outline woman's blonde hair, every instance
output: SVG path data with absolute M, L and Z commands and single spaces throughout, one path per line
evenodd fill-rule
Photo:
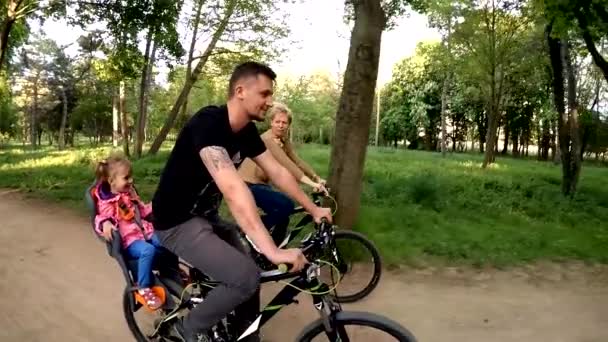
M 278 102 L 274 102 L 272 107 L 271 108 L 269 113 L 269 117 L 270 121 L 274 120 L 275 116 L 280 113 L 284 113 L 287 117 L 289 125 L 290 124 L 292 123 L 292 115 L 291 111 L 288 106 L 282 103 Z

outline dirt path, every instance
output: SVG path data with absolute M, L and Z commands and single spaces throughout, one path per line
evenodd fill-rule
M 366 301 L 345 308 L 370 311 L 386 315 L 405 325 L 422 341 L 466 341 L 470 342 L 507 341 L 599 342 L 608 340 L 608 270 L 604 267 L 585 267 L 575 264 L 564 266 L 546 264 L 507 272 L 489 271 L 431 270 L 411 270 L 386 273 L 377 289 Z M 17 194 L 0 192 L 0 292 L 2 296 L 0 315 L 0 341 L 12 342 L 43 341 L 132 341 L 122 314 L 120 300 L 123 284 L 118 268 L 89 230 L 87 219 L 57 206 L 23 198 Z M 266 338 L 276 342 L 290 341 L 302 327 L 316 317 L 309 302 L 303 297 L 300 306 L 292 306 L 279 313 L 263 331 Z M 279 287 L 273 285 L 264 289 L 264 297 L 267 301 Z

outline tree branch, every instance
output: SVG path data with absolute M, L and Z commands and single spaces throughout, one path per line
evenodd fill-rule
M 592 57 L 595 63 L 602 72 L 607 82 L 608 80 L 608 63 L 599 52 L 596 47 L 590 32 L 587 21 L 585 16 L 580 9 L 575 10 L 575 14 L 577 18 L 580 27 L 582 31 L 583 40 L 585 41 L 586 46 Z

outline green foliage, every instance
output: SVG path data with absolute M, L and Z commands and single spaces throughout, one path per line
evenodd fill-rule
M 415 174 L 407 179 L 407 187 L 406 193 L 409 199 L 415 204 L 435 210 L 439 209 L 440 193 L 439 183 L 436 176 L 429 170 L 421 170 L 420 172 Z
M 26 41 L 29 34 L 29 28 L 25 19 L 37 10 L 38 2 L 37 0 L 24 0 L 16 2 L 7 0 L 0 0 L 0 34 L 6 29 L 10 30 L 6 34 L 9 36 L 7 42 L 2 42 L 5 37 L 0 37 L 0 43 L 1 41 L 3 46 L 6 43 L 6 49 L 3 48 L 4 60 L 0 62 L 0 71 L 5 69 L 6 64 L 10 67 L 12 58 L 18 50 Z M 16 5 L 13 14 L 9 7 L 11 4 Z
M 168 60 L 183 56 L 184 50 L 180 44 L 177 29 L 177 22 L 183 1 L 158 0 L 146 1 L 129 0 L 118 2 L 95 1 L 89 2 L 75 2 L 74 7 L 75 16 L 69 18 L 70 24 L 85 27 L 90 24 L 100 22 L 105 23 L 107 31 L 110 35 L 111 40 L 107 39 L 102 47 L 103 52 L 108 56 L 109 66 L 108 70 L 114 79 L 129 78 L 137 77 L 143 65 L 143 56 L 138 47 L 140 32 L 152 33 L 161 57 Z
M 384 88 L 381 94 L 383 105 L 381 105 L 381 133 L 384 141 L 395 144 L 398 140 L 406 139 L 410 143 L 414 143 L 413 147 L 420 147 L 417 142 L 420 135 L 427 149 L 435 149 L 437 139 L 441 102 L 441 88 L 444 76 L 444 66 L 442 62 L 446 60 L 444 49 L 439 43 L 418 43 L 415 55 L 405 59 L 396 65 L 393 71 L 393 78 Z
M 589 153 L 596 154 L 596 159 L 601 154 L 608 152 L 608 119 L 606 118 L 602 119 L 598 112 L 594 112 L 587 110 L 581 114 L 580 121 L 583 148 Z
M 485 171 L 480 169 L 481 159 L 476 156 L 457 154 L 442 159 L 439 154 L 381 148 L 370 148 L 363 181 L 362 208 L 356 230 L 364 232 L 377 244 L 387 264 L 439 262 L 445 264 L 493 265 L 504 266 L 540 260 L 561 260 L 570 259 L 608 263 L 608 191 L 605 180 L 608 175 L 608 169 L 589 166 L 582 175 L 581 189 L 571 201 L 560 196 L 560 168 L 550 163 L 511 159 L 501 159 L 493 166 Z M 16 187 L 42 197 L 61 202 L 85 210 L 82 198 L 84 189 L 93 182 L 95 162 L 108 154 L 111 149 L 107 147 L 61 151 L 46 149 L 35 151 L 9 147 L 0 151 L 0 187 Z M 169 151 L 165 150 L 158 155 L 134 161 L 134 179 L 144 199 L 150 200 Z M 305 144 L 298 153 L 317 170 L 325 170 L 329 156 L 328 148 Z
M 537 4 L 543 12 L 548 22 L 553 23 L 553 31 L 556 36 L 561 36 L 567 33 L 581 24 L 580 19 L 584 18 L 585 22 L 590 26 L 590 30 L 596 41 L 601 37 L 605 37 L 608 32 L 608 1 L 604 0 L 586 0 L 582 1 L 572 0 L 544 0 Z
M 340 90 L 338 85 L 338 81 L 328 73 L 317 73 L 309 76 L 302 76 L 298 78 L 286 78 L 278 81 L 275 99 L 286 104 L 293 111 L 293 120 L 291 128 L 292 139 L 299 142 L 312 142 L 327 143 L 331 141 Z M 266 129 L 266 125 L 261 129 Z
M 7 81 L 2 72 L 0 72 L 0 146 L 7 140 L 12 137 L 15 132 L 17 121 L 17 115 L 16 110 L 12 102 L 12 97 L 10 93 Z
M 185 81 L 185 76 L 186 70 L 182 67 L 173 69 L 168 78 L 169 83 L 167 89 L 158 85 L 152 88 L 150 94 L 150 104 L 147 130 L 149 136 L 153 136 L 157 135 L 173 105 L 176 98 L 179 94 Z M 227 85 L 227 80 L 225 76 L 217 76 L 205 73 L 200 78 L 195 87 L 192 88 L 186 116 L 179 116 L 176 121 L 173 131 L 178 132 L 189 118 L 202 107 L 213 104 L 216 105 L 225 102 Z
M 428 6 L 427 1 L 413 0 L 378 0 L 383 11 L 386 22 L 386 29 L 392 29 L 397 24 L 398 20 L 404 16 L 409 8 L 420 11 Z M 345 8 L 344 19 L 347 23 L 354 20 L 354 6 L 357 0 L 345 0 Z

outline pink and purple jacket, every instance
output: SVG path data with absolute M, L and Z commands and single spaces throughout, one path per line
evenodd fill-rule
M 126 249 L 129 245 L 135 241 L 144 239 L 149 240 L 154 231 L 152 223 L 143 219 L 150 214 L 152 210 L 150 204 L 144 204 L 138 196 L 133 197 L 130 193 L 126 193 L 113 194 L 109 189 L 109 184 L 102 183 L 97 186 L 97 190 L 95 193 L 97 205 L 97 214 L 95 218 L 95 231 L 100 235 L 102 234 L 104 221 L 111 221 L 118 229 L 122 242 L 122 247 Z M 139 226 L 134 219 L 127 220 L 119 216 L 118 205 L 120 202 L 125 203 L 131 211 L 136 204 L 140 212 L 142 227 Z

